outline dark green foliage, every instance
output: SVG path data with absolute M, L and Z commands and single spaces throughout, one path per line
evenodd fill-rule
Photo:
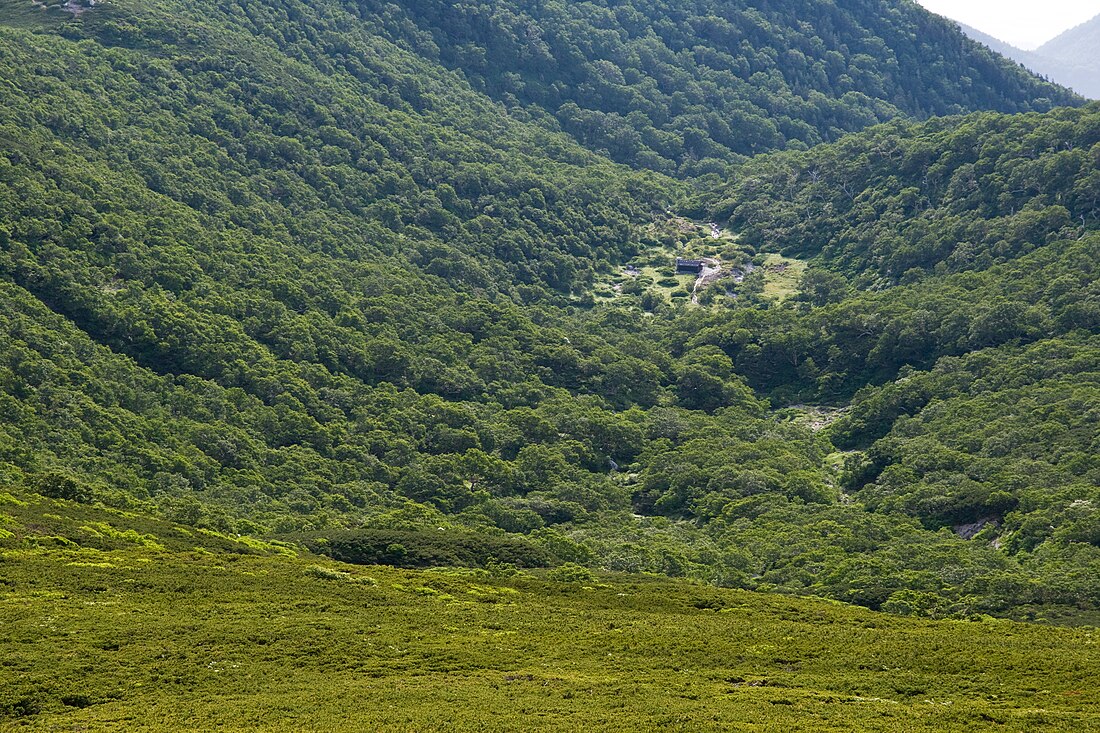
M 1095 200 L 1100 111 L 1096 106 L 1038 116 L 1010 117 L 984 115 L 917 126 L 887 125 L 809 153 L 784 154 L 749 162 L 714 213 L 730 219 L 750 241 L 815 259 L 803 279 L 802 294 L 779 307 L 735 307 L 730 312 L 701 318 L 692 334 L 678 334 L 684 349 L 715 345 L 733 361 L 735 371 L 779 401 L 821 400 L 852 405 L 824 432 L 845 455 L 838 479 L 850 499 L 881 518 L 909 516 L 928 529 L 965 536 L 971 547 L 965 560 L 946 542 L 923 540 L 915 553 L 901 522 L 859 529 L 859 558 L 852 557 L 853 544 L 829 561 L 778 527 L 803 520 L 759 503 L 728 503 L 710 531 L 730 517 L 753 518 L 753 528 L 736 536 L 762 556 L 758 527 L 770 525 L 785 541 L 779 565 L 764 570 L 782 586 L 799 576 L 795 566 L 813 562 L 836 598 L 909 613 L 941 613 L 953 603 L 978 603 L 982 608 L 1039 602 L 1093 607 L 1100 556 L 1095 541 L 1098 434 L 1095 366 L 1100 344 L 1096 262 L 1100 261 Z M 865 288 L 833 304 L 833 292 L 845 292 L 845 279 Z M 828 537 L 851 525 L 848 517 L 832 519 Z M 973 562 L 986 568 L 960 584 L 947 579 L 973 572 Z
M 1082 330 L 1096 333 L 1100 323 L 1096 302 L 1097 215 L 1100 192 L 1100 108 L 1091 107 L 1036 116 L 983 115 L 916 126 L 891 124 L 806 153 L 782 154 L 749 162 L 712 212 L 717 217 L 728 216 L 751 242 L 815 259 L 820 268 L 806 271 L 800 299 L 815 309 L 796 315 L 790 310 L 744 310 L 722 319 L 690 343 L 718 344 L 755 388 L 778 389 L 784 397 L 843 399 L 865 384 L 892 378 L 904 367 L 930 368 L 939 357 Z M 838 271 L 850 282 L 872 291 L 900 285 L 885 293 L 862 293 L 831 306 L 846 289 Z
M 93 496 L 91 492 L 77 480 L 69 475 L 54 471 L 36 475 L 30 482 L 30 488 L 41 495 L 55 499 L 60 499 L 85 503 L 92 501 Z
M 608 492 L 591 473 L 637 454 L 637 427 L 603 410 L 651 404 L 671 376 L 667 358 L 641 340 L 622 350 L 600 337 L 558 327 L 556 310 L 522 309 L 515 301 L 560 302 L 591 280 L 594 267 L 633 251 L 636 220 L 644 220 L 657 197 L 650 182 L 590 156 L 566 138 L 518 123 L 448 74 L 364 31 L 348 33 L 348 52 L 377 68 L 334 69 L 323 44 L 304 50 L 249 35 L 256 27 L 230 11 L 201 16 L 122 4 L 103 7 L 62 28 L 64 37 L 87 36 L 82 43 L 5 29 L 0 59 L 7 70 L 0 166 L 0 212 L 4 419 L 0 448 L 16 482 L 65 466 L 80 484 L 112 503 L 142 502 L 184 522 L 220 528 L 296 530 L 402 509 L 406 496 L 454 513 L 475 505 L 508 529 L 537 528 L 545 522 L 533 509 L 502 503 L 537 482 L 550 519 L 606 506 Z M 568 402 L 566 388 L 591 400 L 549 409 L 548 432 L 526 435 L 511 418 L 544 401 Z M 376 75 L 419 89 L 420 110 L 392 97 Z M 535 470 L 525 442 L 570 441 Z M 300 7 L 305 21 L 330 24 L 321 9 Z M 552 498 L 555 481 L 571 493 L 567 504 Z M 439 520 L 425 508 L 422 524 Z
M 486 567 L 495 563 L 531 568 L 547 566 L 552 560 L 544 550 L 520 539 L 479 534 L 459 534 L 443 531 L 412 531 L 354 530 L 304 538 L 306 544 L 317 551 L 342 562 L 365 565 L 386 565 L 409 568 L 444 567 Z
M 851 483 L 871 509 L 907 512 L 932 523 L 965 524 L 987 522 L 1009 554 L 1031 553 L 1043 546 L 1039 556 L 1071 548 L 1080 556 L 1099 555 L 1094 527 L 1100 466 L 1096 451 L 1100 341 L 1081 338 L 1044 342 L 1025 349 L 1008 348 L 940 362 L 932 372 L 915 373 L 904 381 L 859 396 L 851 413 L 834 426 L 838 442 L 876 439 L 868 453 L 872 469 Z
M 757 159 L 741 168 L 733 185 L 713 208 L 713 216 L 727 219 L 751 242 L 791 254 L 816 256 L 856 277 L 864 285 L 911 283 L 927 276 L 987 268 L 1100 224 L 1100 108 L 1095 104 L 1081 110 L 1062 109 L 1044 116 L 978 115 L 914 125 L 899 122 L 879 127 L 831 146 Z
M 1030 254 L 984 271 L 936 277 L 880 292 L 863 292 L 839 303 L 813 309 L 797 308 L 742 309 L 704 319 L 696 332 L 681 336 L 686 346 L 717 345 L 733 362 L 736 372 L 758 389 L 772 390 L 782 400 L 810 399 L 843 400 L 865 385 L 895 378 L 903 368 L 931 368 L 937 359 L 1017 342 L 1030 343 L 1047 337 L 1077 332 L 1100 333 L 1100 313 L 1096 305 L 1096 259 L 1100 254 L 1100 237 L 1090 233 L 1077 240 L 1056 241 Z
M 806 147 L 897 116 L 923 117 L 986 109 L 1008 112 L 1039 110 L 1080 101 L 1063 89 L 1038 81 L 1016 66 L 964 37 L 954 25 L 909 2 L 813 3 L 790 0 L 762 4 L 735 0 L 580 2 L 513 0 L 508 2 L 419 0 L 386 4 L 373 0 L 365 3 L 389 36 L 464 73 L 474 86 L 510 105 L 548 116 L 586 146 L 630 165 L 686 175 L 721 172 L 739 156 L 789 147 Z

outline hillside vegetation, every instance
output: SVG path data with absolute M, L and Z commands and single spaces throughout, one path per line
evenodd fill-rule
M 296 555 L 284 547 L 236 541 L 205 532 L 63 501 L 5 495 L 0 508 L 7 534 L 0 541 L 2 654 L 6 681 L 0 688 L 0 710 L 10 731 L 89 729 L 107 731 L 240 730 L 592 730 L 623 731 L 755 729 L 797 731 L 1035 731 L 1098 730 L 1095 631 L 1056 629 L 985 619 L 933 622 L 886 616 L 836 604 L 755 594 L 637 576 L 594 576 L 576 568 L 534 576 L 500 565 L 491 572 L 417 572 L 348 566 Z
M 688 135 L 691 101 L 715 84 L 734 95 L 711 104 L 727 118 L 752 93 L 793 104 L 805 96 L 823 111 L 753 148 L 663 152 L 624 166 L 539 105 L 456 63 L 457 48 L 501 54 L 494 24 L 476 45 L 442 8 L 296 2 L 140 5 L 121 0 L 80 13 L 7 5 L 0 34 L 0 482 L 13 490 L 156 516 L 219 533 L 285 538 L 340 557 L 412 566 L 510 562 L 538 567 L 570 562 L 613 571 L 659 573 L 743 588 L 819 595 L 896 612 L 939 617 L 987 613 L 1059 619 L 1097 607 L 1096 447 L 1090 388 L 1096 344 L 1096 107 L 888 123 L 831 145 L 751 159 L 714 191 L 679 179 L 703 171 L 685 163 L 711 155 L 725 167 L 749 152 L 832 138 L 880 119 L 976 109 L 1037 110 L 1077 99 L 977 51 L 955 32 L 907 3 L 873 23 L 874 12 L 821 5 L 833 28 L 817 38 L 775 12 L 738 14 L 744 49 L 805 45 L 839 76 L 819 75 L 816 59 L 788 94 L 753 72 L 745 83 L 707 76 L 738 58 L 701 63 L 668 38 L 676 62 L 636 67 L 655 101 L 681 104 L 662 78 L 687 73 L 685 108 L 634 115 L 640 134 Z M 667 251 L 665 269 L 683 243 L 662 234 L 677 212 L 731 221 L 721 244 L 747 271 L 743 282 L 707 292 L 698 307 L 622 285 L 621 296 L 597 306 L 593 288 L 643 252 Z M 604 38 L 609 47 L 545 67 L 575 81 L 639 37 L 656 49 L 669 9 L 611 15 L 593 5 L 541 3 L 522 12 L 561 14 L 561 38 Z M 811 263 L 794 294 L 765 280 L 776 249 Z M 930 57 L 920 84 L 883 57 Z M 673 24 L 708 38 L 692 15 Z M 831 427 L 805 419 L 830 410 Z M 618 33 L 587 28 L 616 19 Z
M 813 145 L 894 117 L 926 117 L 984 109 L 1005 112 L 1041 111 L 1078 101 L 1066 91 L 1043 82 L 959 33 L 957 26 L 911 2 L 843 2 L 693 0 L 689 2 L 568 2 L 545 0 L 380 3 L 375 0 L 364 5 L 376 14 L 386 35 L 463 73 L 473 86 L 511 106 L 548 116 L 583 144 L 628 165 L 688 176 L 725 171 L 730 160 L 771 150 Z
M 1064 109 L 1045 115 L 977 115 L 962 119 L 939 120 L 916 127 L 902 123 L 882 126 L 837 144 L 803 152 L 761 157 L 743 166 L 711 214 L 729 221 L 749 242 L 803 256 L 818 256 L 832 267 L 846 271 L 862 287 L 877 287 L 965 270 L 981 270 L 1016 258 L 1059 238 L 1075 237 L 1100 225 L 1100 106 L 1075 110 Z
M 983 444 L 941 439 L 954 462 L 917 467 L 918 441 L 892 436 L 904 410 L 871 407 L 891 398 L 860 391 L 855 411 L 825 432 L 769 408 L 799 401 L 843 402 L 865 385 L 882 385 L 945 358 L 1078 332 L 1072 346 L 1087 354 L 1095 331 L 1095 239 L 1074 239 L 1095 225 L 1096 109 L 887 125 L 833 146 L 763 158 L 740 168 L 732 190 L 703 196 L 739 236 L 740 257 L 769 247 L 816 259 L 797 296 L 782 304 L 763 296 L 755 277 L 705 308 L 650 303 L 637 292 L 593 308 L 593 279 L 661 240 L 654 230 L 682 185 L 608 162 L 536 118 L 500 107 L 426 51 L 376 29 L 396 21 L 384 12 L 360 22 L 349 8 L 292 2 L 243 7 L 135 7 L 123 1 L 63 21 L 50 11 L 3 32 L 4 98 L 0 169 L 3 372 L 2 481 L 46 495 L 129 508 L 224 532 L 332 539 L 351 529 L 355 556 L 413 566 L 493 555 L 547 566 L 569 561 L 622 571 L 651 571 L 741 587 L 817 593 L 878 608 L 933 615 L 991 612 L 1025 614 L 1097 604 L 1090 426 L 1068 413 L 1054 413 L 1052 447 L 1037 454 L 1044 481 L 1014 482 L 1015 455 L 1006 447 L 971 468 L 960 448 L 980 454 Z M 940 529 L 983 522 L 1000 549 Z M 945 423 L 929 415 L 925 430 L 938 440 Z M 1052 529 L 1013 539 L 1046 517 Z M 1026 109 L 1044 103 L 1021 92 L 1014 103 Z M 924 112 L 942 109 L 928 90 Z
M 910 1 L 445 2 L 0 0 L 0 627 L 0 726 L 13 730 L 524 730 L 1099 731 L 1094 629 L 1100 613 L 1100 109 L 982 49 Z

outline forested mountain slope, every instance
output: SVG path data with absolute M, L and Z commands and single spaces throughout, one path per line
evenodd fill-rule
M 300 2 L 140 5 L 121 0 L 67 18 L 64 10 L 4 6 L 10 25 L 0 29 L 0 305 L 0 482 L 56 498 L 104 503 L 225 532 L 283 535 L 331 549 L 335 537 L 362 556 L 410 566 L 469 551 L 479 558 L 513 552 L 533 563 L 578 562 L 616 570 L 658 572 L 745 587 L 816 593 L 879 608 L 933 615 L 1025 611 L 1026 604 L 1097 606 L 1094 543 L 1061 532 L 998 548 L 957 538 L 948 528 L 987 508 L 1010 526 L 1000 477 L 938 514 L 884 481 L 908 469 L 909 488 L 938 483 L 890 433 L 900 421 L 886 409 L 867 426 L 855 422 L 905 369 L 933 369 L 937 358 L 1019 348 L 1053 334 L 1093 348 L 1092 275 L 1066 264 L 1095 256 L 1088 202 L 1096 109 L 1011 118 L 997 115 L 880 128 L 837 146 L 750 162 L 736 174 L 736 197 L 713 210 L 732 217 L 743 247 L 784 247 L 819 260 L 799 298 L 781 304 L 745 287 L 707 309 L 656 303 L 624 286 L 621 298 L 596 306 L 593 284 L 659 240 L 670 208 L 689 188 L 659 170 L 689 175 L 713 169 L 686 163 L 710 154 L 671 148 L 633 170 L 597 153 L 604 145 L 572 137 L 533 102 L 516 105 L 467 73 L 445 68 L 446 47 L 402 19 L 403 9 Z M 1075 98 L 978 54 L 945 29 L 949 43 L 926 87 L 900 81 L 892 95 L 841 97 L 851 115 L 803 87 L 824 109 L 807 142 L 888 117 L 976 108 L 1039 109 Z M 839 234 L 881 214 L 802 180 L 815 158 L 846 195 L 903 208 L 912 184 L 931 210 L 904 267 L 873 248 L 879 229 L 854 245 Z M 842 403 L 868 384 L 850 418 L 829 432 L 772 409 L 802 398 Z M 1077 460 L 1066 470 L 1044 453 L 1057 501 L 1085 501 L 1092 463 Z M 940 256 L 969 205 L 997 237 L 976 239 L 971 259 Z M 964 166 L 1003 169 L 1003 190 L 970 192 Z M 911 135 L 923 151 L 897 173 L 890 151 Z M 1038 190 L 1017 191 L 1011 169 L 1042 170 Z M 1089 427 L 1071 423 L 1066 430 L 1066 451 L 1084 451 Z M 957 85 L 974 68 L 992 74 L 970 94 Z M 985 137 L 1005 142 L 1004 155 L 974 156 Z M 805 220 L 818 223 L 805 242 L 783 239 Z M 837 36 L 878 46 L 837 19 Z M 847 287 L 837 270 L 862 287 L 901 286 L 880 294 Z M 713 150 L 721 170 L 745 150 Z M 1009 488 L 1021 507 L 1033 496 L 1029 485 Z M 1051 503 L 1056 529 L 1077 520 Z M 847 69 L 878 63 L 856 53 Z M 667 125 L 636 117 L 643 132 Z M 744 188 L 754 176 L 780 183 Z M 785 132 L 758 149 L 786 145 Z M 930 412 L 925 430 L 942 430 Z
M 378 14 L 388 35 L 459 70 L 494 98 L 552 115 L 564 129 L 585 144 L 629 165 L 688 175 L 724 170 L 728 161 L 763 151 L 816 144 L 894 117 L 923 117 L 986 109 L 1008 112 L 1040 110 L 1076 101 L 1066 91 L 1041 82 L 1012 63 L 965 37 L 952 22 L 929 13 L 914 2 L 886 0 L 823 2 L 815 0 L 693 0 L 689 2 L 565 2 L 557 0 L 400 1 L 392 4 L 371 0 L 364 6 Z
M 736 407 L 747 419 L 736 428 L 749 438 L 771 429 L 762 404 L 729 371 L 713 376 L 699 364 L 681 373 L 657 343 L 619 326 L 569 322 L 554 305 L 585 294 L 595 270 L 631 255 L 655 210 L 661 212 L 678 186 L 604 162 L 560 134 L 512 118 L 453 75 L 353 25 L 336 49 L 297 28 L 327 28 L 323 9 L 294 5 L 296 24 L 280 21 L 278 6 L 249 6 L 248 13 L 122 5 L 95 8 L 64 24 L 47 12 L 26 30 L 4 30 L 5 93 L 2 170 L 6 420 L 2 427 L 10 480 L 28 482 L 50 493 L 130 502 L 225 529 L 289 530 L 359 523 L 367 515 L 396 526 L 436 526 L 461 513 L 460 525 L 524 532 L 630 506 L 629 494 L 607 476 L 611 461 L 630 462 L 644 439 L 645 413 L 676 383 L 719 385 L 708 404 Z
M 917 125 L 887 125 L 813 151 L 770 156 L 745 165 L 712 214 L 727 217 L 757 246 L 788 248 L 812 259 L 799 305 L 751 309 L 735 301 L 727 313 L 699 314 L 691 331 L 679 326 L 682 348 L 719 347 L 749 383 L 783 401 L 822 400 L 851 406 L 825 431 L 836 448 L 848 452 L 840 482 L 852 498 L 872 512 L 910 515 L 929 527 L 950 527 L 1029 566 L 1068 569 L 1084 582 L 1095 582 L 1098 560 L 1100 397 L 1095 390 L 1100 335 L 1100 293 L 1097 289 L 1100 108 L 1021 117 L 986 115 Z M 1050 577 L 1040 585 L 1020 584 L 1004 592 L 1019 599 L 1066 586 Z M 896 567 L 884 577 L 900 577 Z
M 969 118 L 937 120 L 917 127 L 897 122 L 809 152 L 762 157 L 740 168 L 733 184 L 711 214 L 730 221 L 751 243 L 802 255 L 815 256 L 848 273 L 865 286 L 883 286 L 934 274 L 983 269 L 1019 256 L 1056 238 L 1098 228 L 1100 217 L 1100 105 L 1078 110 L 1063 109 L 1043 116 L 977 115 Z
M 647 352 L 618 352 L 597 339 L 569 338 L 536 308 L 525 313 L 499 292 L 537 301 L 583 285 L 595 265 L 628 252 L 649 209 L 651 187 L 555 135 L 510 120 L 483 98 L 453 90 L 442 70 L 434 77 L 391 46 L 360 49 L 361 57 L 383 65 L 393 84 L 421 84 L 420 104 L 441 107 L 416 113 L 400 96 L 374 102 L 389 91 L 347 73 L 324 74 L 244 35 L 228 37 L 170 15 L 143 18 L 140 32 L 117 5 L 101 16 L 86 13 L 76 31 L 108 40 L 126 26 L 125 47 L 12 31 L 5 34 L 4 150 L 2 180 L 6 388 L 14 398 L 4 440 L 19 470 L 70 469 L 122 495 L 236 507 L 237 519 L 262 520 L 262 505 L 292 501 L 308 523 L 325 523 L 324 503 L 338 502 L 337 514 L 385 510 L 377 490 L 390 491 L 419 453 L 455 455 L 498 447 L 474 402 L 457 407 L 404 390 L 475 402 L 486 393 L 514 408 L 553 394 L 557 383 L 582 392 L 588 380 L 626 405 L 667 378 L 659 357 L 641 367 L 649 378 L 624 383 L 620 375 Z M 203 33 L 207 41 L 165 49 L 165 38 Z M 431 487 L 408 493 L 431 499 Z

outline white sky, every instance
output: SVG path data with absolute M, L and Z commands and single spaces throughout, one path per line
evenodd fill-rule
M 968 25 L 1025 50 L 1032 50 L 1063 32 L 1100 14 L 1100 0 L 917 0 L 927 9 Z

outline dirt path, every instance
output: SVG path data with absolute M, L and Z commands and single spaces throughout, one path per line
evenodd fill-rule
M 79 0 L 66 0 L 59 8 L 68 12 L 77 17 L 93 8 L 97 5 L 97 0 L 90 0 L 87 5 L 82 4 Z M 36 7 L 44 10 L 48 8 L 46 0 L 31 0 L 32 4 Z
M 698 295 L 700 291 L 720 278 L 723 271 L 721 263 L 716 260 L 707 259 L 699 276 L 695 281 L 692 293 L 691 302 L 697 306 L 699 302 Z

